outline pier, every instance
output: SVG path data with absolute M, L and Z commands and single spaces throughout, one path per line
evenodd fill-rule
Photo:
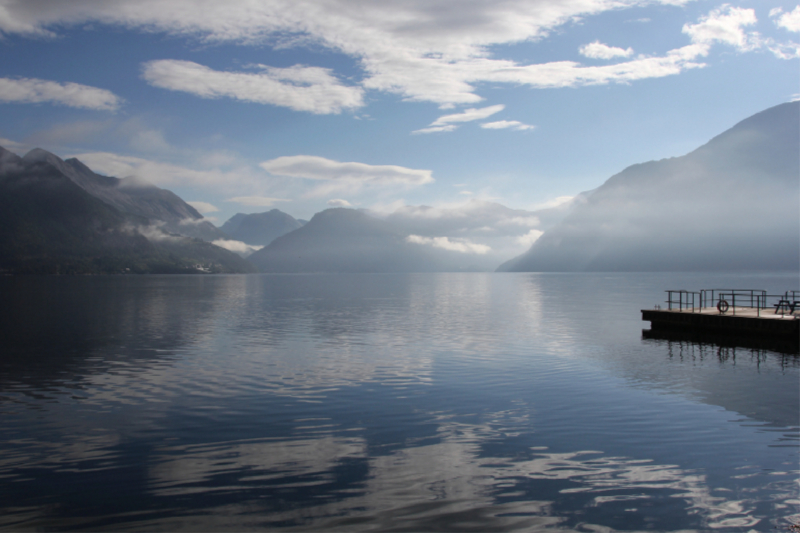
M 651 338 L 666 334 L 684 333 L 689 335 L 706 334 L 722 338 L 745 338 L 778 341 L 800 347 L 800 291 L 789 291 L 777 295 L 761 290 L 723 289 L 707 289 L 699 291 L 667 290 L 666 309 L 659 305 L 654 309 L 642 310 L 642 320 L 651 322 L 651 330 L 644 333 Z

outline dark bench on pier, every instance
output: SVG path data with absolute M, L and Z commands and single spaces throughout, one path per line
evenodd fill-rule
M 800 308 L 800 301 L 794 300 L 795 301 L 787 300 L 779 300 L 778 304 L 774 304 L 775 309 L 775 315 L 784 310 L 788 310 L 790 314 L 793 314 L 796 308 Z

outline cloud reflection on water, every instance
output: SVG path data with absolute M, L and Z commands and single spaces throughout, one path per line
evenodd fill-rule
M 468 425 L 442 420 L 438 430 L 439 443 L 407 447 L 386 455 L 370 456 L 366 440 L 326 436 L 319 439 L 284 442 L 229 442 L 191 448 L 163 448 L 151 460 L 152 491 L 158 496 L 244 491 L 252 496 L 252 508 L 210 510 L 222 527 L 239 527 L 250 522 L 259 511 L 269 511 L 269 520 L 260 523 L 265 526 L 312 526 L 325 530 L 429 530 L 439 526 L 449 530 L 500 530 L 548 526 L 563 529 L 611 529 L 584 519 L 579 511 L 560 509 L 554 500 L 536 500 L 524 487 L 531 480 L 553 485 L 548 491 L 554 496 L 579 495 L 589 508 L 601 508 L 624 503 L 624 513 L 644 512 L 649 500 L 675 499 L 674 507 L 684 513 L 698 515 L 697 528 L 753 527 L 762 520 L 752 515 L 754 502 L 717 493 L 708 486 L 705 475 L 650 460 L 608 456 L 598 451 L 555 453 L 534 449 L 527 459 L 487 456 L 481 450 L 486 441 L 501 437 L 490 425 Z M 280 493 L 334 483 L 337 465 L 356 459 L 369 465 L 354 482 L 344 485 L 332 498 L 319 495 L 319 504 L 286 499 L 282 510 L 273 508 Z M 229 486 L 206 483 L 218 476 L 228 476 Z M 661 530 L 657 512 L 649 525 Z M 585 518 L 604 516 L 599 510 Z
M 45 358 L 28 344 L 36 327 L 23 327 L 15 358 L 1 369 L 0 408 L 6 419 L 0 477 L 21 495 L 4 507 L 0 526 L 161 529 L 258 529 L 278 527 L 336 530 L 501 530 L 547 528 L 573 530 L 771 528 L 764 517 L 789 516 L 797 504 L 796 465 L 776 464 L 785 454 L 775 446 L 796 446 L 791 417 L 769 415 L 767 407 L 797 392 L 797 367 L 780 370 L 770 358 L 757 368 L 745 361 L 670 359 L 666 346 L 641 344 L 641 323 L 625 314 L 661 287 L 652 281 L 617 276 L 443 275 L 395 276 L 248 276 L 67 281 L 88 291 L 84 304 L 64 304 L 71 291 L 37 293 L 29 312 L 22 306 L 15 320 L 22 323 L 50 300 L 64 305 L 46 310 L 48 321 L 70 318 Z M 607 297 L 624 284 L 633 292 L 621 302 Z M 759 394 L 722 394 L 734 382 Z M 41 493 L 60 505 L 25 506 Z M 780 426 L 772 436 L 759 429 L 763 420 Z M 63 486 L 80 487 L 69 496 L 60 492 Z M 754 471 L 734 470 L 742 463 L 757 467 Z

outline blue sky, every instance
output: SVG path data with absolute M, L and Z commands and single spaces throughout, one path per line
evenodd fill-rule
M 0 110 L 0 144 L 19 153 L 37 145 L 64 157 L 76 156 L 98 172 L 121 177 L 135 175 L 177 193 L 219 224 L 237 212 L 262 212 L 274 207 L 304 219 L 331 205 L 391 210 L 401 205 L 453 206 L 477 197 L 527 211 L 594 188 L 630 164 L 685 154 L 751 114 L 798 97 L 800 10 L 796 3 L 778 1 L 634 0 L 309 1 L 59 0 L 0 0 Z

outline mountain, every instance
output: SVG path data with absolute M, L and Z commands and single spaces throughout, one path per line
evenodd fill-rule
M 797 270 L 800 265 L 800 225 L 798 221 L 800 190 L 800 101 L 776 106 L 747 118 L 687 155 L 630 166 L 609 179 L 559 223 L 542 235 L 526 253 L 501 265 L 497 271 L 665 271 L 688 270 Z
M 220 229 L 235 240 L 251 245 L 257 245 L 266 246 L 279 237 L 299 228 L 303 225 L 291 216 L 277 209 L 273 209 L 267 212 L 251 214 L 238 213 L 229 219 Z
M 164 222 L 164 229 L 170 232 L 210 241 L 228 238 L 225 234 L 209 222 L 204 220 L 201 214 L 175 194 L 134 177 L 119 179 L 96 174 L 79 160 L 74 158 L 63 160 L 51 153 L 39 148 L 32 150 L 22 158 L 25 163 L 45 162 L 51 165 L 88 193 L 122 212 L 144 217 L 154 221 Z
M 198 263 L 205 271 L 224 272 L 252 272 L 252 266 L 236 255 L 204 241 L 167 233 L 145 217 L 123 212 L 89 193 L 63 170 L 72 167 L 54 156 L 49 158 L 43 150 L 30 157 L 22 158 L 0 147 L 0 271 L 16 273 L 47 273 L 198 272 Z
M 262 270 L 285 272 L 413 272 L 436 271 L 492 271 L 503 261 L 519 253 L 524 244 L 564 217 L 574 205 L 584 201 L 587 192 L 556 207 L 534 211 L 512 209 L 494 202 L 474 199 L 463 204 L 437 207 L 425 206 L 403 206 L 390 213 L 342 208 L 329 209 L 318 214 L 304 226 L 277 239 L 260 251 L 247 257 Z M 244 225 L 246 215 L 233 216 L 222 228 L 234 236 Z
M 460 253 L 424 245 L 409 239 L 408 235 L 397 230 L 393 224 L 375 217 L 362 210 L 342 208 L 331 208 L 316 214 L 306 225 L 276 239 L 272 243 L 249 256 L 249 260 L 263 272 L 406 272 L 453 271 L 469 269 L 472 258 L 466 258 Z

